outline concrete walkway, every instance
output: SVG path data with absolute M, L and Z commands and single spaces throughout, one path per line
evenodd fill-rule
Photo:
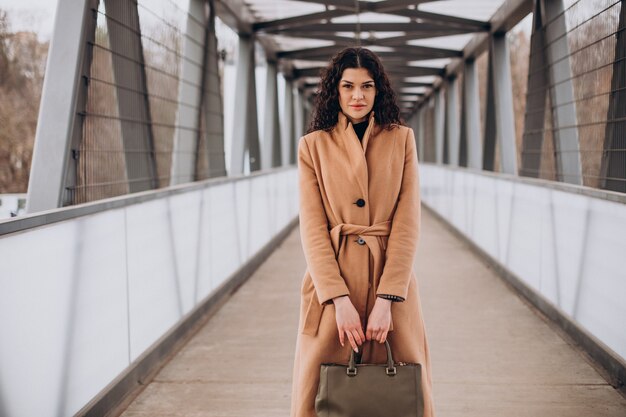
M 492 270 L 428 212 L 424 211 L 416 267 L 433 364 L 435 406 L 438 417 L 626 417 L 626 399 L 616 392 L 587 361 L 582 353 L 571 346 L 497 277 Z M 292 362 L 298 318 L 300 281 L 306 266 L 297 228 L 258 270 L 163 369 L 126 410 L 124 417 L 150 416 L 221 417 L 280 417 L 289 415 Z

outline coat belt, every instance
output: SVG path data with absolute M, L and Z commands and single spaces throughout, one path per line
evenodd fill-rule
M 384 254 L 386 247 L 379 237 L 390 236 L 392 221 L 385 221 L 368 226 L 346 223 L 339 223 L 330 230 L 330 238 L 336 257 L 339 257 L 340 235 L 357 235 L 365 241 L 371 252 L 374 260 L 374 285 L 377 289 L 378 280 L 382 272 L 384 260 Z

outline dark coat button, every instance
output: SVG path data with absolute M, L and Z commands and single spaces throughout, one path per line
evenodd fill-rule
M 356 202 L 356 203 L 358 207 L 362 207 L 365 206 L 365 200 L 361 199 L 358 199 Z
M 363 238 L 359 238 L 357 241 L 358 244 L 360 245 L 364 245 L 366 242 Z

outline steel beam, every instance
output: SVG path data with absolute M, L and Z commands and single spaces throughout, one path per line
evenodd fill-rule
M 515 131 L 513 107 L 510 59 L 506 34 L 497 34 L 493 36 L 489 59 L 489 70 L 488 103 L 487 110 L 492 115 L 487 117 L 488 123 L 494 123 L 486 128 L 490 135 L 495 132 L 495 136 L 485 140 L 485 146 L 492 153 L 496 143 L 491 140 L 497 140 L 500 146 L 500 172 L 517 175 L 517 163 Z M 492 161 L 488 161 L 493 170 Z M 485 156 L 485 160 L 490 159 Z
M 420 107 L 415 115 L 416 123 L 416 129 L 417 129 L 416 133 L 418 145 L 418 156 L 420 161 L 425 161 L 425 156 L 424 152 L 425 148 L 425 125 L 424 127 L 425 119 L 424 115 L 425 113 L 425 107 Z
M 378 43 L 396 49 L 393 51 L 379 51 L 375 53 L 381 57 L 395 57 L 406 60 L 431 59 L 437 58 L 458 57 L 462 57 L 462 52 L 457 50 L 411 45 L 404 43 L 404 39 L 393 42 L 391 41 Z M 277 52 L 277 58 L 283 58 L 302 59 L 325 60 L 337 53 L 343 47 L 354 46 L 354 41 L 350 42 L 338 43 L 334 45 L 312 48 L 306 48 L 302 49 Z
M 524 131 L 522 145 L 520 175 L 538 178 L 540 174 L 541 163 L 543 156 L 543 144 L 545 132 L 546 97 L 549 86 L 547 71 L 547 59 L 545 51 L 545 32 L 543 28 L 543 20 L 540 2 L 537 2 L 533 16 L 533 22 L 529 61 L 529 74 L 526 99 L 526 109 L 524 123 Z M 556 158 L 553 154 L 545 157 Z
M 496 108 L 494 85 L 494 73 L 492 61 L 492 52 L 490 52 L 487 67 L 487 81 L 486 104 L 486 110 L 483 146 L 483 170 L 495 171 L 495 153 L 497 137 Z
M 301 136 L 303 136 L 305 128 L 304 100 L 305 100 L 303 92 L 299 89 L 295 88 L 296 94 L 294 98 L 294 125 L 295 129 L 294 136 L 294 147 L 297 142 Z
M 476 169 L 482 169 L 482 144 L 480 132 L 480 104 L 478 86 L 478 79 L 476 69 L 476 65 L 474 60 L 469 60 L 465 62 L 463 81 L 464 94 L 463 95 L 463 109 L 462 113 L 464 121 L 463 128 L 466 147 L 467 166 Z
M 447 80 L 446 93 L 446 142 L 448 146 L 448 153 L 447 157 L 448 163 L 452 166 L 459 166 L 459 142 L 460 138 L 459 127 L 458 96 L 458 85 L 456 77 Z
M 607 113 L 607 119 L 601 169 L 601 187 L 610 190 L 625 193 L 626 189 L 626 2 L 622 0 L 618 28 L 616 32 L 616 39 L 611 88 L 612 92 Z
M 143 52 L 137 3 L 112 0 L 104 0 L 106 11 L 108 32 L 112 53 L 113 70 L 117 88 L 116 92 L 125 156 L 125 161 L 129 193 L 158 188 L 156 160 L 155 155 L 154 138 Z
M 444 119 L 445 112 L 444 107 L 445 101 L 443 97 L 444 93 L 441 88 L 435 92 L 434 113 L 434 126 L 435 148 L 436 163 L 440 164 L 444 164 L 444 140 L 445 118 Z
M 174 185 L 194 181 L 195 177 L 198 145 L 198 133 L 200 129 L 200 108 L 202 97 L 202 89 L 197 87 L 202 85 L 203 81 L 205 26 L 199 22 L 205 22 L 205 0 L 189 0 L 185 34 L 183 41 L 181 80 L 179 84 L 177 117 L 172 154 L 172 159 L 170 179 L 170 185 Z
M 381 1 L 377 3 L 360 0 L 358 4 L 360 12 L 371 11 L 377 11 L 384 10 L 384 8 L 392 8 L 407 7 L 407 0 L 391 0 Z M 353 13 L 356 9 L 356 5 L 354 1 L 350 0 L 298 0 L 304 2 L 320 4 L 328 6 L 333 6 L 337 8 L 353 11 Z M 440 0 L 412 0 L 409 4 L 417 6 L 422 3 L 426 3 Z
M 403 8 L 397 10 L 389 11 L 386 13 L 406 17 L 420 19 L 429 23 L 438 23 L 451 25 L 470 31 L 489 31 L 490 27 L 490 23 L 488 22 L 459 17 L 428 12 L 416 9 Z
M 364 34 L 361 38 L 361 46 L 384 45 L 384 41 L 388 39 L 394 39 L 394 41 L 404 39 L 405 41 L 432 38 L 436 36 L 444 36 L 450 34 L 450 28 L 443 28 L 441 34 L 432 31 L 424 31 L 416 30 L 404 31 L 405 35 L 389 38 L 384 38 L 370 37 L 372 32 Z M 299 27 L 293 27 L 288 32 L 280 33 L 281 36 L 333 41 L 336 42 L 343 42 L 352 45 L 356 44 L 354 37 L 350 37 L 338 35 L 334 32 L 309 30 L 304 31 Z M 454 34 L 464 34 L 468 31 L 456 29 Z M 273 34 L 265 34 L 259 31 L 259 38 L 270 36 Z M 354 32 L 354 27 L 348 32 Z
M 268 29 L 284 29 L 292 27 L 297 27 L 306 23 L 317 22 L 328 19 L 354 14 L 354 12 L 340 9 L 336 9 L 332 10 L 327 10 L 320 12 L 286 18 L 269 21 L 266 21 L 253 23 L 252 27 L 254 31 L 264 31 Z
M 249 35 L 253 33 L 253 29 L 252 24 L 253 18 L 243 0 L 214 0 L 214 4 L 217 16 L 227 25 L 234 30 L 240 35 Z
M 297 160 L 297 140 L 295 132 L 294 108 L 293 79 L 285 77 L 284 117 L 283 115 L 284 126 L 283 151 L 283 166 L 296 164 Z
M 386 66 L 385 68 L 391 77 L 403 77 L 422 76 L 433 75 L 440 76 L 444 74 L 444 70 L 440 68 L 424 67 L 410 66 L 404 67 Z M 294 69 L 294 75 L 296 78 L 309 77 L 316 77 L 320 75 L 320 71 L 326 67 L 309 67 L 311 68 Z
M 215 28 L 216 9 L 214 0 L 209 0 L 209 16 L 206 31 L 204 66 L 202 109 L 204 121 L 204 137 L 206 145 L 206 154 L 209 178 L 222 177 L 227 175 L 224 146 L 224 110 L 222 92 L 219 71 L 217 40 Z
M 521 20 L 526 16 L 533 11 L 533 5 L 535 0 L 506 0 L 495 13 L 490 20 L 490 34 L 497 34 L 505 33 L 515 26 Z M 490 37 L 488 34 L 478 33 L 470 40 L 463 50 L 463 57 L 466 59 L 477 59 L 481 54 L 490 49 Z M 450 75 L 458 73 L 462 70 L 463 61 L 454 61 L 446 67 L 446 74 Z
M 248 151 L 249 163 L 249 171 L 252 172 L 261 169 L 261 158 L 259 144 L 256 97 L 255 66 L 255 43 L 254 36 L 239 35 L 239 52 L 237 66 L 237 76 L 235 94 L 234 123 L 231 153 L 231 163 L 229 175 L 239 175 L 244 173 L 244 163 L 246 149 Z
M 66 187 L 76 185 L 77 153 L 82 136 L 83 117 L 78 114 L 84 112 L 87 95 L 87 85 L 86 80 L 90 72 L 92 50 L 97 22 L 98 0 L 93 0 L 77 3 L 72 0 L 58 0 L 54 28 L 51 40 L 42 92 L 27 195 L 26 212 L 31 213 L 57 208 L 72 203 L 72 196 L 66 192 Z
M 265 105 L 264 126 L 263 145 L 262 168 L 266 169 L 280 166 L 282 162 L 279 118 L 277 80 L 277 63 L 274 61 L 267 61 Z
M 546 55 L 548 62 L 548 75 L 551 87 L 550 92 L 553 110 L 552 117 L 554 128 L 554 141 L 557 158 L 557 179 L 564 182 L 581 185 L 583 184 L 576 110 L 576 100 L 575 100 L 567 32 L 567 27 L 564 9 L 563 0 L 552 0 L 548 1 L 542 0 L 545 14 L 545 31 Z
M 361 23 L 360 28 L 361 32 L 399 32 L 397 31 L 407 32 L 416 31 L 416 32 L 437 34 L 438 36 L 442 36 L 463 33 L 468 33 L 468 30 L 455 27 L 433 24 L 413 22 L 397 22 L 393 23 Z M 333 33 L 334 32 L 354 32 L 355 28 L 355 23 L 315 23 L 313 24 L 301 25 L 297 27 L 297 31 L 308 31 Z M 266 33 L 275 33 L 288 34 L 292 28 L 286 28 L 275 27 L 266 29 Z

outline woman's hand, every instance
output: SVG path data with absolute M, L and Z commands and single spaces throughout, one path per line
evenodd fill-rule
M 367 340 L 375 340 L 381 343 L 384 343 L 387 337 L 391 324 L 391 305 L 392 301 L 378 297 L 368 319 L 366 334 Z
M 348 296 L 341 296 L 333 299 L 335 310 L 336 319 L 339 335 L 339 341 L 343 347 L 346 335 L 354 351 L 358 353 L 358 348 L 365 340 L 365 338 L 361 324 L 360 317 L 356 309 L 350 300 Z

